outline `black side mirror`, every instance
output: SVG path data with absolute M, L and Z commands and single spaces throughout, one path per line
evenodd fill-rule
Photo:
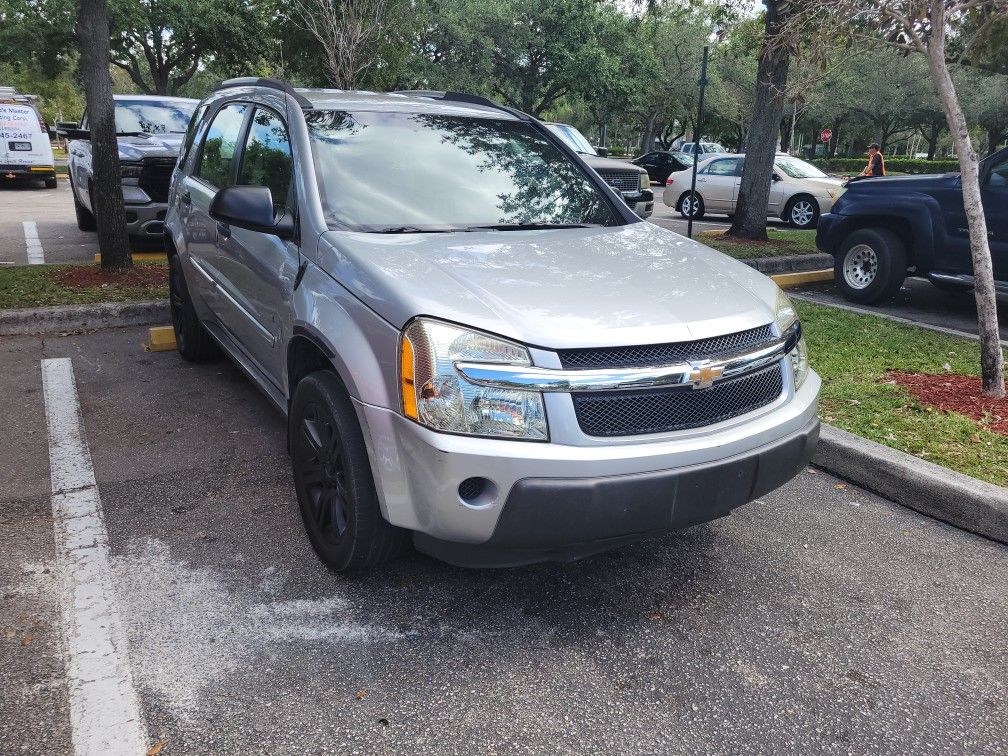
M 294 219 L 290 213 L 286 213 L 278 219 L 275 218 L 271 192 L 269 188 L 258 186 L 232 186 L 219 191 L 211 203 L 209 210 L 210 216 L 218 221 L 257 232 L 275 235 L 282 239 L 292 239 L 295 234 Z
M 773 173 L 771 179 L 772 182 L 777 182 L 782 180 L 781 176 L 775 173 Z

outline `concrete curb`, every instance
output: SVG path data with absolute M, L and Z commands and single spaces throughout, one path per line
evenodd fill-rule
M 87 331 L 108 328 L 162 324 L 170 319 L 170 313 L 167 300 L 63 306 L 10 310 L 0 310 L 0 336 L 48 334 Z
M 812 463 L 831 473 L 904 506 L 960 528 L 1008 544 L 1008 489 L 979 480 L 823 423 L 818 448 Z
M 760 272 L 768 275 L 772 274 L 815 271 L 833 267 L 833 257 L 824 253 L 815 253 L 762 258 L 746 259 L 740 260 Z

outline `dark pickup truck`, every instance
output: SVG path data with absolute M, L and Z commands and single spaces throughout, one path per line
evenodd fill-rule
M 835 258 L 835 285 L 851 302 L 874 303 L 889 299 L 897 293 L 907 275 L 922 276 L 941 288 L 970 288 L 973 283 L 973 271 L 960 174 L 873 178 L 851 180 L 828 214 L 820 217 L 816 237 L 817 247 Z M 1007 147 L 980 162 L 980 180 L 997 290 L 1008 292 L 1008 151 Z

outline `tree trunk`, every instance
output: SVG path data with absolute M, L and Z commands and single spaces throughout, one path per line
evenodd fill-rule
M 954 142 L 960 166 L 963 197 L 969 230 L 981 351 L 981 366 L 983 389 L 986 395 L 997 398 L 1005 397 L 1004 360 L 1000 342 L 996 296 L 986 220 L 981 200 L 978 157 L 971 140 L 968 126 L 946 63 L 945 50 L 945 0 L 931 0 L 931 37 L 927 49 L 927 57 L 931 74 Z
M 644 121 L 644 129 L 641 137 L 640 148 L 641 154 L 650 152 L 653 148 L 655 129 L 655 125 L 659 112 L 656 108 L 647 114 Z
M 781 152 L 790 152 L 793 136 L 791 126 L 791 116 L 787 115 L 786 117 L 782 118 L 779 125 L 780 139 L 780 148 Z
M 80 0 L 77 29 L 80 57 L 78 65 L 84 84 L 92 150 L 93 181 L 91 195 L 93 213 L 97 222 L 98 238 L 102 271 L 120 273 L 129 269 L 132 264 L 121 184 L 121 172 L 116 135 L 109 56 L 109 26 L 106 0 Z
M 937 122 L 933 121 L 929 124 L 930 128 L 928 139 L 928 160 L 934 160 L 937 151 L 938 141 L 940 133 L 941 124 Z
M 766 240 L 767 212 L 773 163 L 778 146 L 779 126 L 782 118 L 789 63 L 789 54 L 785 46 L 773 44 L 787 18 L 780 11 L 788 6 L 778 0 L 767 0 L 763 46 L 759 58 L 755 104 L 745 141 L 745 159 L 734 220 L 726 235 L 749 239 Z

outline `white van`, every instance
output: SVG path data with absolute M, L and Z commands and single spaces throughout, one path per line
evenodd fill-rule
M 0 180 L 7 181 L 29 178 L 44 180 L 46 188 L 56 188 L 57 184 L 54 165 L 54 159 L 47 127 L 34 106 L 30 96 L 19 94 L 11 87 L 0 87 Z

